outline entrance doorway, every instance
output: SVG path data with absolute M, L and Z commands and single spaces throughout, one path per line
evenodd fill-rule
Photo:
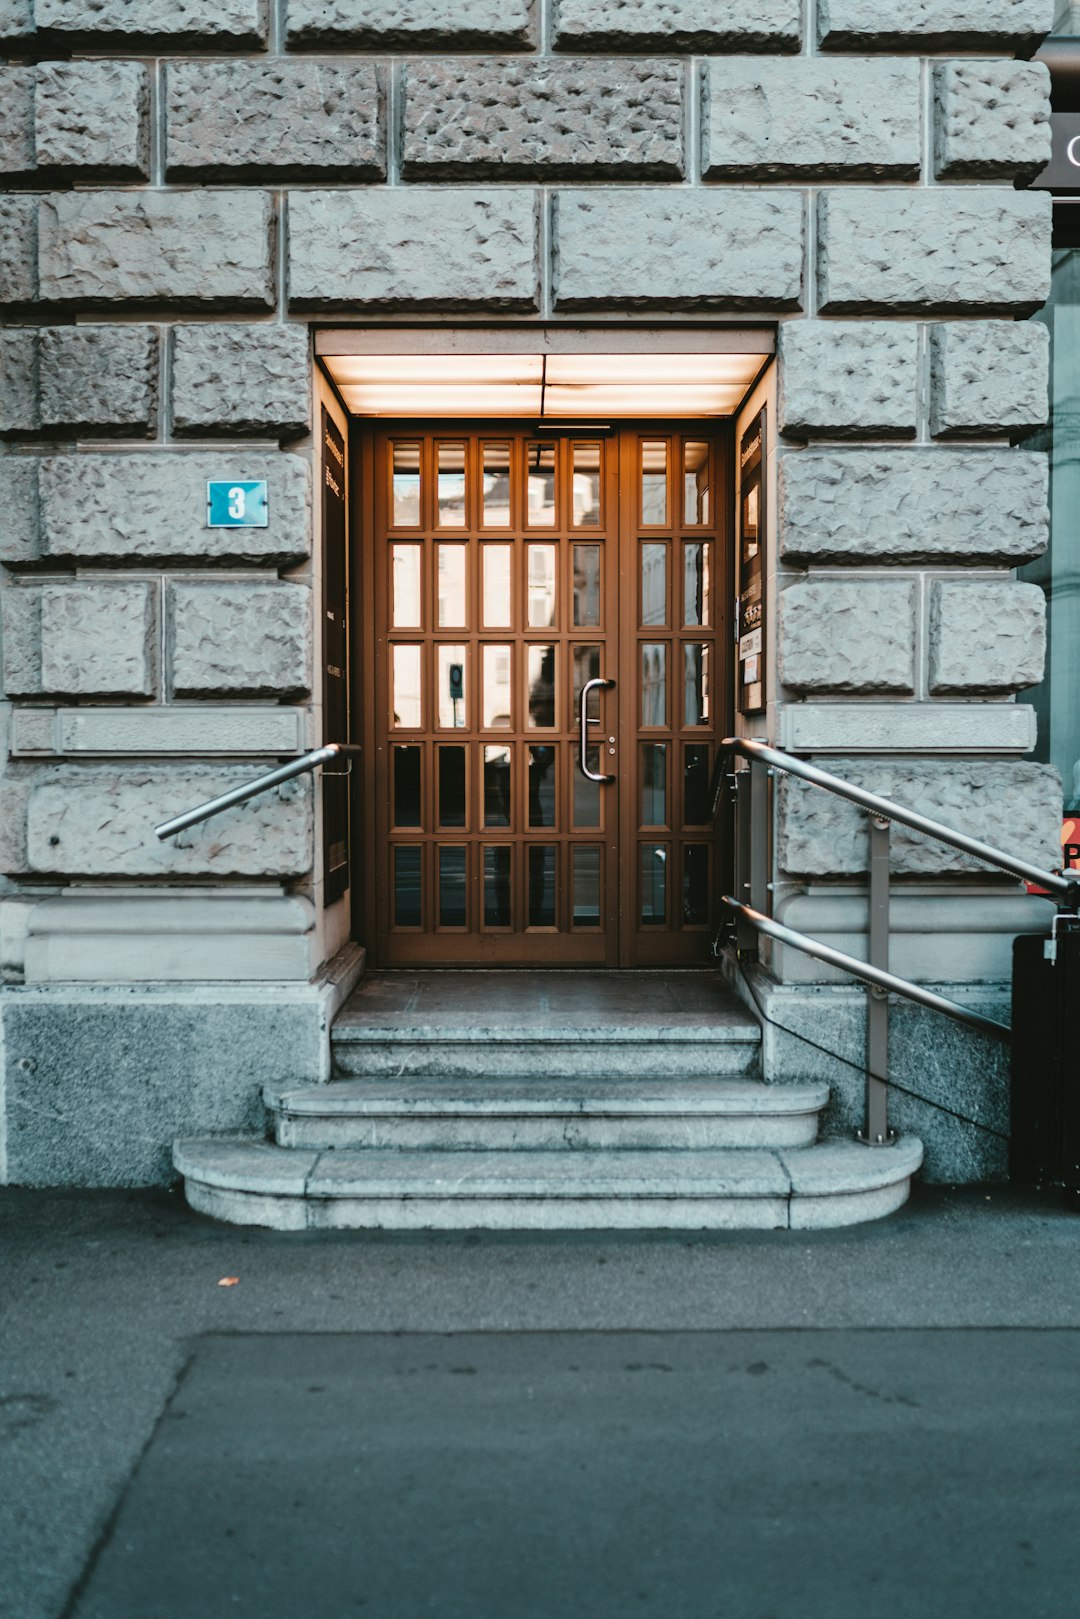
M 362 445 L 364 608 L 356 639 L 364 645 L 367 937 L 378 966 L 696 965 L 705 963 L 719 888 L 707 793 L 717 744 L 729 727 L 730 439 L 722 423 L 630 422 L 615 429 L 412 421 L 366 429 Z

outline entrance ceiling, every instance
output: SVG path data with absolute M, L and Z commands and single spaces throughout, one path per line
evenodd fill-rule
M 361 416 L 490 417 L 501 416 L 570 421 L 617 417 L 725 417 L 735 413 L 769 355 L 770 345 L 762 344 L 760 352 L 582 352 L 327 353 L 320 344 L 321 358 L 350 411 Z

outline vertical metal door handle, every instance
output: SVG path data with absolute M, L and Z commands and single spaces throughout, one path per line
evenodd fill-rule
M 594 773 L 587 767 L 587 733 L 590 722 L 597 725 L 600 721 L 591 721 L 587 714 L 588 696 L 592 689 L 607 690 L 614 689 L 616 683 L 614 679 L 604 678 L 594 678 L 589 680 L 582 686 L 579 703 L 579 766 L 581 773 L 587 780 L 602 784 L 615 782 L 615 775 Z

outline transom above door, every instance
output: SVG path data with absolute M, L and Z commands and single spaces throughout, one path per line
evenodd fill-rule
M 719 435 L 672 424 L 570 433 L 448 425 L 445 430 L 379 429 L 367 443 L 372 605 L 368 661 L 369 782 L 375 811 L 368 829 L 371 916 L 378 964 L 633 965 L 705 962 L 718 883 L 709 822 L 708 783 L 728 710 L 722 608 L 730 596 L 726 442 Z

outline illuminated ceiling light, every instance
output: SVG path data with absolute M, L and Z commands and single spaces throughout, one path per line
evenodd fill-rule
M 549 386 L 557 384 L 608 384 L 678 386 L 691 383 L 710 384 L 744 384 L 755 375 L 761 364 L 761 356 L 738 354 L 580 354 L 553 354 L 547 357 L 546 378 Z
M 372 383 L 345 385 L 340 388 L 349 410 L 358 415 L 481 416 L 513 415 L 538 417 L 541 412 L 541 386 L 508 382 L 491 384 L 431 385 L 420 384 Z
M 324 361 L 350 410 L 360 416 L 532 417 L 536 419 L 671 416 L 730 416 L 736 412 L 766 357 L 760 353 L 742 354 L 426 354 L 329 355 Z
M 375 384 L 415 384 L 419 386 L 463 386 L 471 384 L 540 384 L 543 376 L 543 356 L 538 354 L 425 355 L 424 354 L 333 357 L 326 361 L 338 386 L 354 383 Z

